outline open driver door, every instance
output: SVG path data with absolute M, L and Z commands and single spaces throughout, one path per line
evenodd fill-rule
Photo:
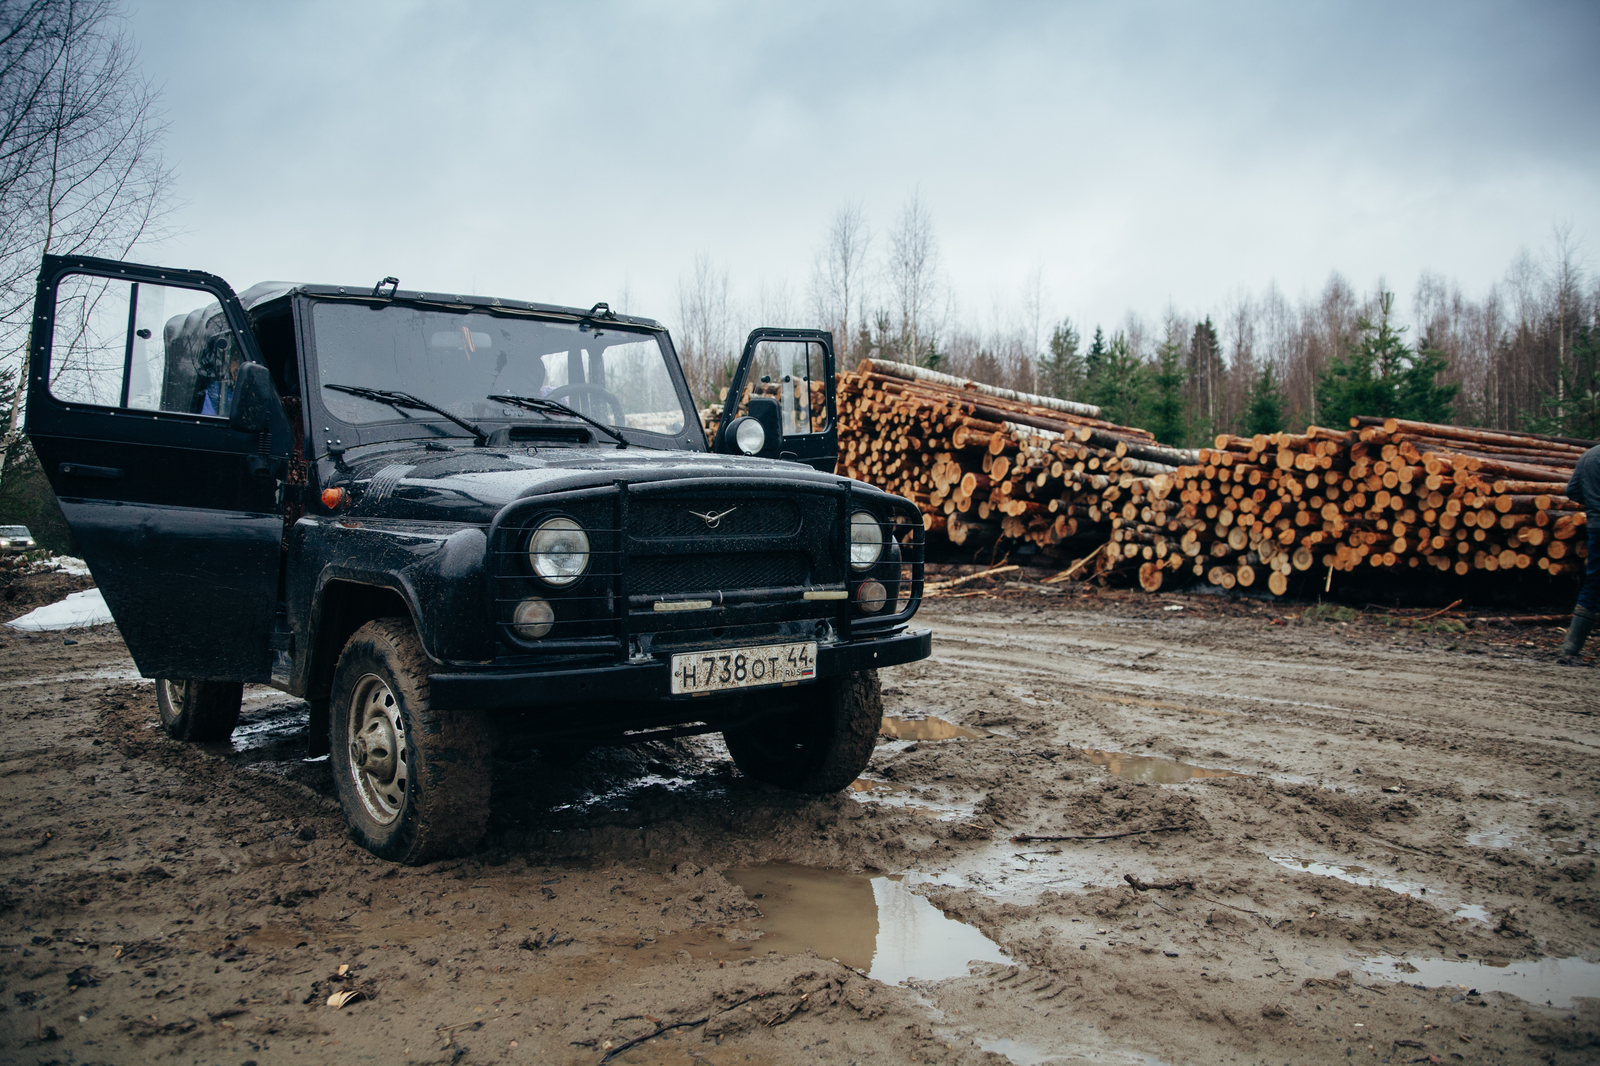
M 237 297 L 226 283 L 213 275 L 82 257 L 44 256 L 32 322 L 26 429 L 81 550 L 143 676 L 247 683 L 269 681 L 282 554 L 283 510 L 279 481 L 290 444 L 290 427 Z

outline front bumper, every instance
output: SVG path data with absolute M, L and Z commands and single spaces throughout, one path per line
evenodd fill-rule
M 430 677 L 431 705 L 437 709 L 507 711 L 591 701 L 659 701 L 682 703 L 686 720 L 696 717 L 698 697 L 670 695 L 670 655 L 646 661 L 564 668 L 437 673 Z M 931 630 L 918 628 L 873 639 L 859 639 L 818 647 L 818 678 L 918 661 L 931 655 Z M 762 689 L 746 689 L 739 692 L 759 693 Z

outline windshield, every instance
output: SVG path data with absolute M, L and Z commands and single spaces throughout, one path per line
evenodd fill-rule
M 556 400 L 606 425 L 671 435 L 683 431 L 686 419 L 661 348 L 653 335 L 587 323 L 562 323 L 478 313 L 424 310 L 402 305 L 371 306 L 353 303 L 316 303 L 312 314 L 320 383 L 405 392 L 470 421 L 541 421 L 548 416 L 488 399 L 493 393 Z M 438 416 L 425 410 L 401 407 L 324 387 L 321 391 L 324 404 L 335 417 L 352 424 L 400 421 L 439 421 Z

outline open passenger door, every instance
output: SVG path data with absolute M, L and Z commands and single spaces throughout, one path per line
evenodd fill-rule
M 834 348 L 831 331 L 761 328 L 750 333 L 730 387 L 713 445 L 715 453 L 745 454 L 803 462 L 826 473 L 834 471 L 838 452 Z M 752 432 L 739 433 L 736 423 L 743 419 L 754 420 L 761 428 L 759 448 L 749 449 L 758 436 Z
M 32 324 L 26 429 L 79 546 L 142 674 L 173 679 L 262 682 L 270 680 L 271 639 L 277 608 L 283 522 L 279 481 L 292 433 L 238 298 L 223 280 L 208 274 L 81 257 L 43 257 Z

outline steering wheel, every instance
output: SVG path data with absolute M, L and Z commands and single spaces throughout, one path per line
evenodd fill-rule
M 546 394 L 545 398 L 554 401 L 567 402 L 566 397 L 592 396 L 597 398 L 606 404 L 617 415 L 610 424 L 621 427 L 627 427 L 626 412 L 620 399 L 599 385 L 584 383 L 574 383 L 558 387 Z M 569 406 L 578 406 L 569 402 Z

